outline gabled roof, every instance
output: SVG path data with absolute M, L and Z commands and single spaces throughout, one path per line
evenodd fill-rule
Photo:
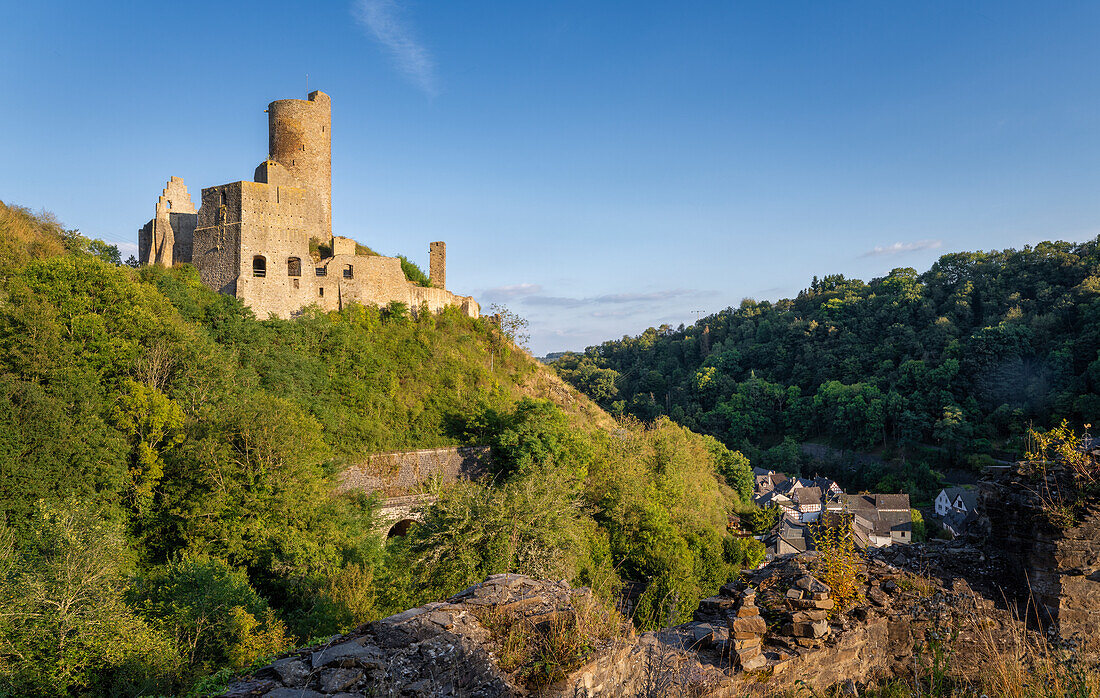
M 953 507 L 960 508 L 965 508 L 968 512 L 972 512 L 977 508 L 978 497 L 977 493 L 971 490 L 962 490 L 952 498 L 951 503 Z M 964 507 L 958 507 L 961 503 Z
M 782 506 L 793 506 L 794 504 L 786 495 L 776 490 L 771 490 L 753 499 L 758 507 L 763 507 L 773 503 Z
M 819 476 L 814 479 L 814 486 L 820 488 L 823 492 L 827 492 L 831 491 L 836 492 L 841 490 L 840 486 L 834 481 L 828 478 Z
M 877 494 L 872 496 L 875 498 L 875 508 L 881 511 L 904 511 L 908 513 L 910 509 L 910 502 L 908 494 Z
M 868 534 L 884 537 L 889 536 L 892 531 L 911 531 L 912 525 L 908 494 L 867 494 L 865 495 L 847 495 L 846 500 L 848 508 L 855 518 L 852 527 L 865 529 Z
M 820 505 L 822 497 L 822 493 L 820 489 L 816 487 L 799 487 L 794 490 L 793 495 L 793 499 L 800 505 L 805 505 L 816 504 Z

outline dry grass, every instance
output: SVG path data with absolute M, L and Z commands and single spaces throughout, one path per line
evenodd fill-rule
M 63 254 L 65 250 L 61 240 L 64 229 L 50 213 L 42 212 L 36 215 L 26 208 L 8 205 L 0 201 L 0 267 L 22 265 L 31 260 Z
M 571 606 L 537 616 L 528 617 L 491 608 L 480 613 L 478 619 L 490 632 L 497 642 L 500 667 L 531 687 L 543 686 L 559 681 L 589 661 L 596 651 L 630 634 L 630 623 L 618 612 L 605 607 L 590 596 L 582 596 L 574 599 Z

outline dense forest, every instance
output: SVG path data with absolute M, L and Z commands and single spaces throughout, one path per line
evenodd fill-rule
M 848 474 L 849 485 L 887 491 L 920 491 L 925 497 L 939 482 L 929 468 L 976 467 L 1016 456 L 1029 426 L 1046 427 L 1064 418 L 1077 425 L 1100 423 L 1100 247 L 1097 240 L 1084 243 L 1047 242 L 1021 250 L 944 254 L 926 273 L 903 267 L 869 283 L 837 275 L 816 279 L 794 298 L 773 302 L 748 300 L 686 327 L 662 327 L 556 358 L 553 364 L 559 374 L 610 411 L 647 420 L 662 415 L 744 452 L 757 465 L 795 472 L 806 464 L 801 442 L 814 441 L 831 447 L 884 455 L 902 465 L 894 471 L 863 463 Z
M 668 420 L 613 420 L 514 346 L 499 324 L 453 312 L 417 313 L 396 303 L 384 308 L 354 306 L 330 314 L 308 309 L 297 320 L 258 319 L 237 300 L 206 289 L 188 264 L 169 269 L 120 265 L 118 249 L 66 229 L 50 217 L 0 205 L 0 696 L 201 694 L 237 672 L 282 650 L 457 591 L 490 573 L 511 571 L 591 585 L 602 598 L 613 599 L 624 582 L 642 582 L 634 622 L 647 628 L 682 620 L 744 564 L 762 558 L 762 546 L 727 534 L 728 513 L 747 510 L 752 477 L 745 456 Z M 382 542 L 375 516 L 377 502 L 365 496 L 334 496 L 332 482 L 342 465 L 369 452 L 459 443 L 492 445 L 494 477 L 435 490 L 438 497 L 407 537 Z

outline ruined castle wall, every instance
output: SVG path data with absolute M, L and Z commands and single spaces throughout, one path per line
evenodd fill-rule
M 418 310 L 425 307 L 431 312 L 441 312 L 445 307 L 453 305 L 459 306 L 464 313 L 474 318 L 479 317 L 479 304 L 471 297 L 460 297 L 444 289 L 431 287 L 423 287 L 412 285 L 409 290 L 410 298 L 409 304 L 411 308 Z
M 215 291 L 235 296 L 241 263 L 241 182 L 202 189 L 202 202 L 194 235 L 192 262 L 196 267 L 204 284 Z
M 385 305 L 392 301 L 409 303 L 408 282 L 405 277 L 398 258 L 377 256 L 335 255 L 325 261 L 328 271 L 328 277 L 339 282 L 341 307 L 353 302 L 365 305 Z M 350 269 L 351 277 L 346 276 Z
M 198 216 L 182 178 L 173 176 L 169 179 L 156 204 L 154 217 L 139 232 L 139 245 L 138 259 L 143 264 L 158 264 L 162 266 L 171 266 L 177 262 L 192 262 L 193 237 L 197 222 Z
M 278 162 L 289 171 L 301 187 L 315 193 L 318 200 L 318 208 L 310 214 L 316 217 L 309 227 L 316 227 L 323 232 L 322 237 L 326 238 L 331 235 L 331 102 L 328 95 L 318 91 L 309 94 L 307 100 L 288 99 L 274 101 L 268 105 L 269 127 L 269 158 Z
M 989 545 L 1004 555 L 1007 569 L 1006 582 L 1015 588 L 1018 598 L 1031 601 L 1031 616 L 1037 615 L 1044 627 L 1053 627 L 1062 637 L 1069 638 L 1076 634 L 1095 640 L 1100 624 L 1100 506 L 1094 503 L 1084 508 L 1075 526 L 1060 529 L 1047 522 L 1041 497 L 1035 493 L 1042 488 L 1037 482 L 1014 471 L 993 474 L 981 484 L 979 506 L 985 513 L 982 522 Z M 1057 491 L 1057 486 L 1052 484 L 1051 491 Z
M 250 306 L 259 319 L 271 315 L 289 319 L 304 307 L 324 299 L 318 291 L 315 267 L 309 254 L 308 239 L 311 232 L 316 230 L 316 221 L 310 218 L 310 192 L 300 188 L 253 182 L 241 182 L 242 227 L 240 264 L 237 297 Z
M 338 280 L 340 307 L 353 303 L 382 306 L 395 302 L 403 303 L 413 312 L 418 312 L 425 308 L 430 312 L 439 312 L 452 305 L 461 307 L 466 314 L 476 318 L 479 313 L 479 305 L 471 297 L 460 297 L 442 288 L 422 287 L 407 281 L 401 266 L 400 259 L 393 257 L 345 255 L 336 255 L 323 261 L 327 269 L 327 284 Z M 351 277 L 346 276 L 349 266 Z

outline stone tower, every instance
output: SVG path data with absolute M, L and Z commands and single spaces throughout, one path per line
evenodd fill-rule
M 446 289 L 446 243 L 442 241 L 430 242 L 429 259 L 429 277 L 432 287 L 442 289 Z
M 308 100 L 288 99 L 271 102 L 268 106 L 269 130 L 269 158 L 285 168 L 301 188 L 311 191 L 318 201 L 319 208 L 317 226 L 310 225 L 306 227 L 320 230 L 326 237 L 331 235 L 331 101 L 328 95 L 319 91 L 308 94 Z

